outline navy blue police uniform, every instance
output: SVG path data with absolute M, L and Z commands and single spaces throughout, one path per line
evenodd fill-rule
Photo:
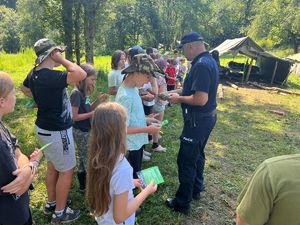
M 181 211 L 190 209 L 190 202 L 204 190 L 204 174 L 205 156 L 204 149 L 210 134 L 216 123 L 216 105 L 217 107 L 216 99 L 219 76 L 218 67 L 215 61 L 208 52 L 201 52 L 192 62 L 192 66 L 184 81 L 182 96 L 189 96 L 195 94 L 195 92 L 204 92 L 208 94 L 208 102 L 203 106 L 196 106 L 183 103 L 181 104 L 184 123 L 183 130 L 180 139 L 180 147 L 177 160 L 178 168 L 178 172 L 180 185 L 177 191 L 174 201 L 175 210 Z

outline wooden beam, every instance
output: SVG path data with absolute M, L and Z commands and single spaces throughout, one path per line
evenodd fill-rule
M 249 82 L 247 83 L 256 87 L 264 90 L 275 91 L 279 93 L 279 92 L 288 94 L 300 96 L 300 93 L 296 92 L 294 92 L 283 89 L 275 87 L 269 87 L 263 86 L 257 83 L 253 82 Z
M 240 88 L 236 85 L 228 81 L 226 81 L 226 85 L 227 84 L 233 88 L 235 88 L 237 90 Z

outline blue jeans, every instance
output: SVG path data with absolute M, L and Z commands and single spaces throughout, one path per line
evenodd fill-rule
M 177 208 L 190 208 L 190 203 L 192 200 L 193 195 L 199 194 L 200 192 L 204 190 L 204 176 L 205 154 L 204 149 L 210 134 L 216 123 L 217 118 L 215 114 L 214 116 L 205 117 L 197 119 L 195 125 L 191 126 L 190 122 L 185 122 L 180 140 L 180 147 L 177 159 L 179 182 L 180 184 L 176 194 L 175 203 Z

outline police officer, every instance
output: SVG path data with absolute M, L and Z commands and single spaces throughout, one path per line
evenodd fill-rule
M 184 81 L 182 93 L 170 93 L 170 103 L 181 103 L 184 123 L 183 130 L 180 139 L 180 147 L 177 159 L 179 180 L 180 184 L 175 197 L 167 199 L 166 204 L 169 207 L 180 213 L 187 214 L 190 212 L 190 203 L 192 199 L 196 200 L 200 200 L 200 192 L 204 191 L 204 179 L 203 175 L 205 162 L 205 156 L 204 149 L 210 134 L 216 123 L 216 97 L 219 77 L 217 64 L 210 54 L 206 51 L 203 38 L 198 32 L 191 32 L 184 35 L 181 40 L 181 44 L 178 47 L 183 50 L 183 53 L 188 60 L 192 62 L 192 66 Z

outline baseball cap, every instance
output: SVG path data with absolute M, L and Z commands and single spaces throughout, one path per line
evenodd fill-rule
M 131 58 L 138 54 L 146 53 L 145 52 L 145 51 L 141 46 L 137 45 L 133 46 L 133 47 L 129 49 L 129 54 Z
M 181 49 L 183 46 L 185 44 L 198 41 L 203 41 L 204 39 L 199 33 L 195 32 L 190 32 L 186 34 L 181 38 L 181 40 L 180 44 L 176 46 L 176 48 Z

